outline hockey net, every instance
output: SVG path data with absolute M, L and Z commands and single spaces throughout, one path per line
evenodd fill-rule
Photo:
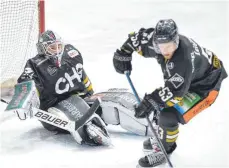
M 0 35 L 1 69 L 0 81 L 1 83 L 1 97 L 6 94 L 10 94 L 9 88 L 13 88 L 15 84 L 17 79 L 22 72 L 24 68 L 26 61 L 30 58 L 35 56 L 37 52 L 36 49 L 36 45 L 39 33 L 44 31 L 44 0 L 0 0 Z

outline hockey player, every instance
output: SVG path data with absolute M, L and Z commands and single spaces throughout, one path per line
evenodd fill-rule
M 40 35 L 37 45 L 38 54 L 33 58 L 29 59 L 26 64 L 24 71 L 18 79 L 18 84 L 28 81 L 34 81 L 39 99 L 39 103 L 34 104 L 40 104 L 38 108 L 45 111 L 49 111 L 49 112 L 59 116 L 64 116 L 73 121 L 78 121 L 80 117 L 85 117 L 86 113 L 78 112 L 81 110 L 86 110 L 83 108 L 89 108 L 82 98 L 84 98 L 93 94 L 93 90 L 91 82 L 85 72 L 83 65 L 83 59 L 80 52 L 70 44 L 64 44 L 61 38 L 57 34 L 50 30 L 48 30 Z M 105 124 L 98 115 L 95 114 L 87 119 L 87 123 L 81 123 L 85 125 L 81 129 L 77 130 L 77 134 L 73 133 L 73 135 L 77 142 L 81 144 L 85 143 L 92 145 L 103 145 L 110 141 L 105 126 Z M 51 124 L 50 123 L 42 122 L 43 126 L 50 131 L 65 132 L 66 131 Z M 106 142 L 102 142 L 103 138 Z
M 122 74 L 126 71 L 131 72 L 132 68 L 131 62 L 132 58 L 132 53 L 135 51 L 144 57 L 149 58 L 155 58 L 161 66 L 165 82 L 163 87 L 156 89 L 151 94 L 146 94 L 140 104 L 135 109 L 135 116 L 138 118 L 143 118 L 147 116 L 152 112 L 157 113 L 159 118 L 155 121 L 158 125 L 158 129 L 157 132 L 167 153 L 170 154 L 176 149 L 176 140 L 178 136 L 178 123 L 187 124 L 192 118 L 212 104 L 216 99 L 219 93 L 222 81 L 227 77 L 227 75 L 222 62 L 213 52 L 202 47 L 192 39 L 178 33 L 178 29 L 176 23 L 171 19 L 165 19 L 158 22 L 155 28 L 146 29 L 142 28 L 138 32 L 129 34 L 128 38 L 121 48 L 116 50 L 113 59 L 113 64 L 117 72 Z M 146 151 L 150 151 L 144 157 L 139 160 L 139 167 L 154 167 L 165 162 L 165 158 L 154 136 L 143 142 L 143 147 Z

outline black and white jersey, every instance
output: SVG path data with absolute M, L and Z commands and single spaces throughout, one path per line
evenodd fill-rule
M 55 103 L 60 101 L 64 99 L 73 94 L 82 93 L 80 92 L 85 92 L 85 94 L 92 94 L 93 90 L 92 85 L 83 67 L 83 59 L 80 53 L 76 48 L 69 44 L 66 44 L 64 47 L 63 54 L 60 61 L 60 66 L 56 66 L 58 65 L 54 61 L 51 56 L 38 55 L 28 60 L 24 69 L 24 71 L 18 79 L 18 83 L 28 80 L 34 80 L 38 91 L 40 96 L 41 106 L 42 109 L 46 109 L 51 106 Z
M 181 97 L 185 95 L 188 91 L 193 91 L 205 97 L 212 89 L 218 90 L 220 89 L 221 81 L 228 76 L 223 66 L 223 63 L 217 57 L 214 53 L 202 47 L 196 43 L 193 39 L 186 37 L 182 35 L 179 35 L 179 45 L 177 49 L 174 53 L 171 59 L 167 60 L 160 54 L 156 54 L 152 41 L 154 28 L 146 29 L 143 28 L 136 32 L 131 33 L 125 43 L 122 45 L 121 50 L 124 52 L 131 54 L 135 51 L 144 57 L 151 58 L 155 58 L 160 65 L 163 73 L 164 77 L 165 84 L 160 93 L 171 93 L 163 98 L 166 101 L 175 97 Z M 154 74 L 152 74 L 152 79 Z

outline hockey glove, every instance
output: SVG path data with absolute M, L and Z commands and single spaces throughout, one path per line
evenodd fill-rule
M 157 102 L 156 100 L 155 102 L 155 92 L 154 92 L 150 94 L 145 94 L 144 98 L 143 99 L 139 105 L 140 106 L 135 107 L 135 117 L 138 118 L 144 118 L 148 116 L 149 116 L 152 111 L 158 113 L 159 113 L 160 107 L 160 106 Z
M 118 50 L 116 50 L 115 54 L 114 52 L 113 63 L 114 67 L 116 71 L 117 72 L 121 74 L 124 74 L 125 71 L 127 71 L 131 72 L 132 68 L 132 66 L 131 62 L 132 58 L 131 54 L 128 54 L 122 51 Z

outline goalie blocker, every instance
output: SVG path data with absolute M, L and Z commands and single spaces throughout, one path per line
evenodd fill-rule
M 13 111 L 18 114 L 19 119 L 24 120 L 28 118 L 36 118 L 43 123 L 46 128 L 51 131 L 63 131 L 70 132 L 72 136 L 73 136 L 77 143 L 81 144 L 98 145 L 109 145 L 111 144 L 109 135 L 104 122 L 95 112 L 100 105 L 100 101 L 98 98 L 91 107 L 81 98 L 75 95 L 72 96 L 67 99 L 60 102 L 54 107 L 49 108 L 48 112 L 40 109 L 39 108 L 40 103 L 34 81 L 30 80 L 32 81 L 23 82 L 16 85 L 13 98 L 9 103 L 5 111 Z

